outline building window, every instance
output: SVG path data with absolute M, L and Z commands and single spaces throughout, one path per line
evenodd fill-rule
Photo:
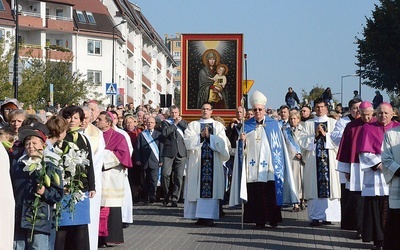
M 87 73 L 87 80 L 92 83 L 99 85 L 101 85 L 102 79 L 101 81 L 102 72 L 100 71 L 92 70 L 88 70 Z
M 181 62 L 179 61 L 174 61 L 176 62 L 176 66 L 181 66 Z
M 88 54 L 102 55 L 101 54 L 101 41 L 92 40 L 88 40 Z
M 56 45 L 62 47 L 64 47 L 64 43 L 63 40 L 59 39 L 56 39 Z
M 63 16 L 63 11 L 65 10 L 61 9 L 56 9 L 56 15 L 57 19 L 61 19 L 65 16 Z M 60 17 L 62 18 L 59 18 Z
M 176 42 L 175 45 L 177 47 L 181 47 L 181 42 Z
M 3 0 L 0 0 L 0 11 L 4 11 L 5 9 L 3 2 Z
M 5 38 L 5 30 L 4 29 L 0 29 L 0 39 L 3 41 Z
M 78 19 L 78 21 L 82 23 L 86 23 L 86 19 L 82 12 L 83 11 L 76 11 Z
M 94 24 L 96 24 L 96 22 L 92 13 L 90 12 L 86 12 L 86 15 L 89 23 Z
M 179 52 L 174 52 L 174 55 L 172 56 L 176 57 L 180 57 L 181 55 L 181 53 Z
M 179 71 L 177 71 L 175 75 L 176 76 L 181 76 L 181 72 Z

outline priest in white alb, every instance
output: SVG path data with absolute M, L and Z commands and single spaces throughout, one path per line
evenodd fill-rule
M 185 183 L 185 191 L 184 218 L 197 219 L 196 225 L 207 226 L 214 226 L 214 220 L 219 219 L 219 203 L 224 197 L 225 192 L 223 163 L 229 159 L 228 140 L 225 133 L 225 127 L 219 122 L 211 118 L 212 112 L 212 105 L 207 102 L 202 105 L 201 110 L 202 118 L 198 121 L 193 121 L 189 123 L 184 135 L 184 142 L 188 151 L 188 158 Z
M 314 100 L 314 110 L 316 114 L 314 118 L 305 122 L 303 132 L 300 136 L 299 144 L 305 152 L 303 158 L 305 162 L 304 173 L 304 197 L 308 202 L 308 214 L 310 222 L 310 226 L 319 226 L 321 222 L 324 224 L 329 224 L 332 222 L 340 222 L 341 218 L 341 209 L 340 202 L 341 194 L 339 176 L 338 171 L 336 171 L 337 162 L 336 157 L 337 151 L 337 147 L 331 138 L 331 134 L 335 126 L 336 121 L 332 118 L 327 117 L 328 109 L 327 103 L 321 98 Z

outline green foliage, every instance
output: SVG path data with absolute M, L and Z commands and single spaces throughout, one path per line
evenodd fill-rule
M 13 97 L 13 88 L 12 83 L 9 82 L 9 64 L 12 59 L 13 59 L 14 49 L 14 44 L 13 39 L 10 35 L 9 32 L 7 32 L 4 39 L 0 39 L 0 93 L 0 100 L 4 100 L 7 97 Z M 6 51 L 6 44 L 9 43 L 11 48 L 10 50 Z
M 318 98 L 321 98 L 323 93 L 325 89 L 324 87 L 320 86 L 319 87 L 317 83 L 317 86 L 313 86 L 313 87 L 309 93 L 304 89 L 302 89 L 302 94 L 301 92 L 303 103 L 302 101 L 302 105 L 308 104 L 312 101 L 313 101 Z
M 35 58 L 28 51 L 27 55 L 29 60 L 23 60 L 24 70 L 21 72 L 23 81 L 18 90 L 18 98 L 20 102 L 32 104 L 34 108 L 44 108 L 50 98 L 50 84 L 53 84 L 54 92 L 53 98 L 55 103 L 68 104 L 75 102 L 77 103 L 90 98 L 100 99 L 101 94 L 92 90 L 97 89 L 97 85 L 86 79 L 86 76 L 79 72 L 72 72 L 72 59 L 68 60 L 50 61 L 49 59 Z M 14 51 L 14 46 L 11 47 L 9 51 L 4 51 L 4 41 L 0 42 L 0 54 L 5 55 L 0 58 L 0 99 L 13 96 L 13 86 L 8 81 L 9 76 L 8 69 L 8 63 L 12 60 Z M 52 50 L 65 51 L 56 46 L 48 45 L 48 51 Z
M 364 84 L 377 89 L 386 90 L 397 96 L 399 95 L 400 73 L 399 69 L 400 67 L 400 1 L 386 0 L 380 0 L 381 6 L 376 5 L 371 18 L 366 18 L 366 25 L 363 30 L 363 34 L 364 38 L 356 38 L 356 43 L 358 47 L 357 53 L 358 65 L 362 67 L 361 73 Z

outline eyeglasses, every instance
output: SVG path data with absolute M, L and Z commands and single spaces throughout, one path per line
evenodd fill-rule
M 259 111 L 260 112 L 264 109 L 261 108 L 254 108 L 253 111 L 255 112 Z
M 211 110 L 211 108 L 202 108 L 202 110 L 207 111 Z
M 124 108 L 117 108 L 118 110 L 122 110 Z

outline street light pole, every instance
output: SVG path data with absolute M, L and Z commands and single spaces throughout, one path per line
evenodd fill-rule
M 343 105 L 343 78 L 355 76 L 358 76 L 354 74 L 350 74 L 352 75 L 347 75 L 341 76 L 341 93 L 340 91 L 341 97 L 341 102 Z
M 15 26 L 16 24 L 15 33 L 15 52 L 13 60 L 13 80 L 14 94 L 14 98 L 17 99 L 18 99 L 18 69 L 19 49 L 19 5 L 18 0 L 15 0 L 14 12 L 15 14 Z
M 127 22 L 124 18 L 121 22 L 113 26 L 112 35 L 112 84 L 114 84 L 115 76 L 115 43 L 115 28 L 118 26 Z M 111 95 L 111 104 L 114 105 L 114 95 Z

